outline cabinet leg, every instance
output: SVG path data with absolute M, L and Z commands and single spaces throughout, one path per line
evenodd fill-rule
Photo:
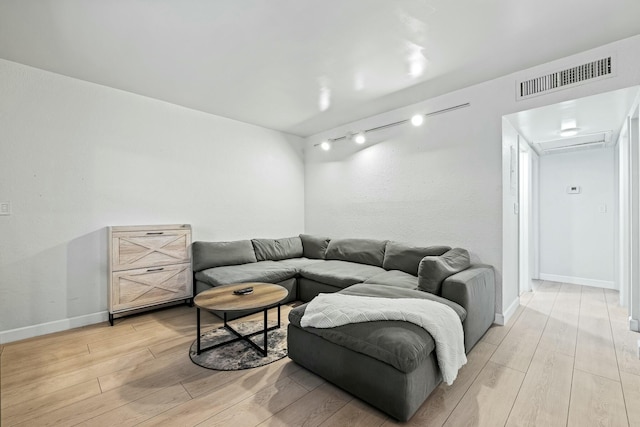
M 109 313 L 109 322 L 112 327 L 114 324 L 114 317 L 112 313 Z

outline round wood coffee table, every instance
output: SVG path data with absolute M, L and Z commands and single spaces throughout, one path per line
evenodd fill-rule
M 242 283 L 220 286 L 199 293 L 193 300 L 197 308 L 197 354 L 209 350 L 243 340 L 247 342 L 264 356 L 267 356 L 267 332 L 274 329 L 280 328 L 280 303 L 288 296 L 288 292 L 284 287 L 275 284 L 254 282 L 256 283 Z M 224 327 L 238 337 L 237 338 L 201 349 L 201 326 L 200 309 L 223 312 Z M 264 315 L 263 324 L 263 330 L 246 335 L 241 334 L 227 324 L 227 312 L 236 312 L 245 310 L 263 310 Z M 267 310 L 277 303 L 278 322 L 276 326 L 267 328 Z M 261 333 L 264 335 L 264 349 L 253 342 L 250 338 Z M 252 293 L 237 296 L 234 291 L 253 287 Z

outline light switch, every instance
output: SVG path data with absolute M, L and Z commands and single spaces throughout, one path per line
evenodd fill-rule
M 600 203 L 598 209 L 600 214 L 601 213 L 606 213 L 607 211 L 607 205 L 604 203 Z
M 9 201 L 2 201 L 4 202 L 0 202 L 0 215 L 2 215 L 6 216 L 11 215 L 11 202 Z

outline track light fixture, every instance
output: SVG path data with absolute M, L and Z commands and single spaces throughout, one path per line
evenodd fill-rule
M 424 115 L 420 114 L 417 114 L 413 116 L 412 115 L 411 122 L 412 125 L 417 127 L 422 125 L 424 121 Z
M 334 142 L 342 140 L 352 140 L 358 144 L 364 144 L 367 139 L 365 134 L 392 127 L 409 122 L 414 126 L 420 126 L 424 123 L 424 118 L 427 117 L 444 113 L 463 108 L 469 107 L 471 103 L 466 103 L 424 114 L 417 114 L 408 119 L 402 120 L 372 128 L 364 130 L 354 134 L 350 132 L 343 136 L 327 139 L 318 144 L 313 145 L 315 146 L 319 146 L 325 151 L 330 150 Z
M 365 132 L 360 132 L 356 134 L 353 137 L 354 142 L 358 144 L 364 144 L 366 141 L 366 137 L 364 133 Z

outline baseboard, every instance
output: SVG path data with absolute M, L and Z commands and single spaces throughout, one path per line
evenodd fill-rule
M 497 313 L 496 312 L 494 322 L 500 325 L 505 325 L 514 314 L 520 304 L 519 298 L 516 298 L 505 311 L 503 314 Z
M 549 281 L 558 282 L 595 287 L 609 289 L 617 289 L 613 281 L 608 281 L 568 276 L 555 275 L 543 273 L 540 273 L 540 280 L 544 280 Z
M 0 344 L 4 344 L 15 341 L 21 340 L 38 336 L 93 324 L 103 322 L 108 320 L 108 311 L 96 313 L 59 320 L 20 328 L 0 332 Z

